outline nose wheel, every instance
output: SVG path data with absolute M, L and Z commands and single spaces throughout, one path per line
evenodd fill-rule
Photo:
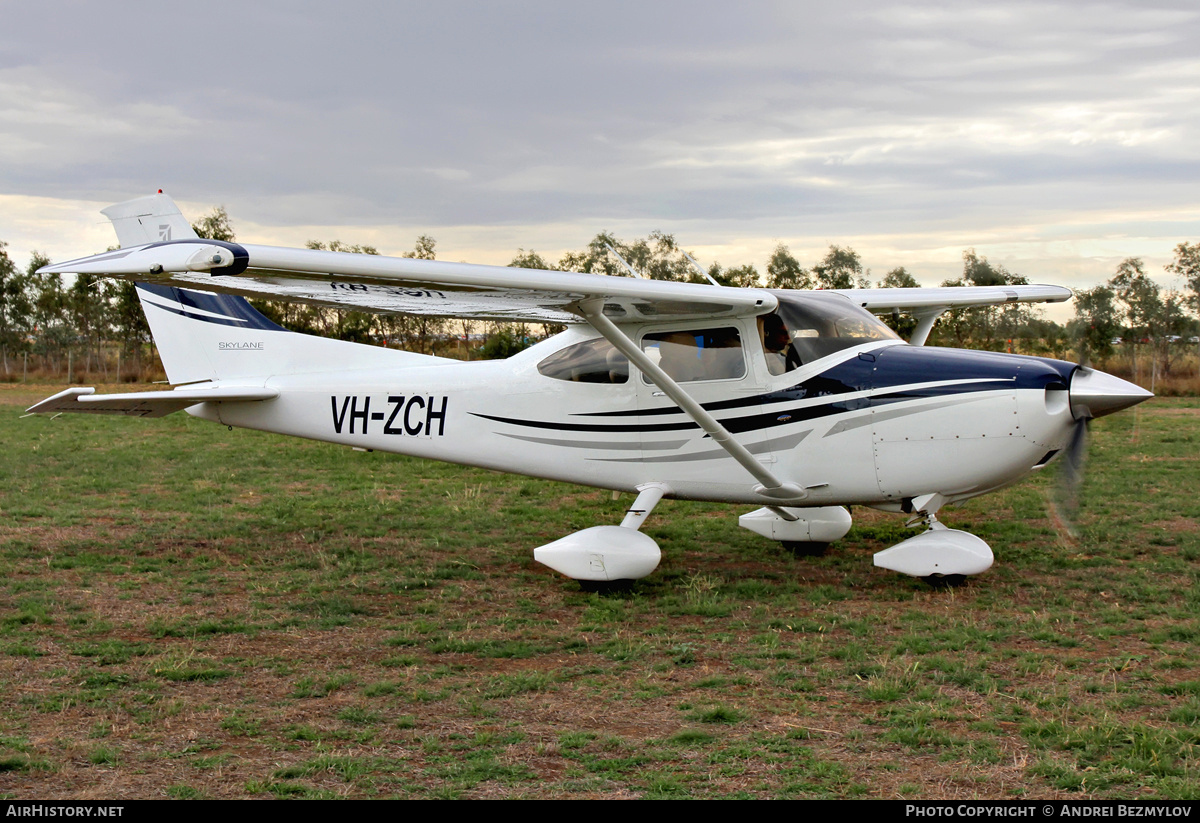
M 912 501 L 913 516 L 908 525 L 924 524 L 928 529 L 921 534 L 875 554 L 873 565 L 919 578 L 936 587 L 947 587 L 961 584 L 967 576 L 981 573 L 992 566 L 994 556 L 988 544 L 980 538 L 964 531 L 948 528 L 936 519 L 936 511 L 947 501 L 943 495 L 934 493 L 916 498 Z

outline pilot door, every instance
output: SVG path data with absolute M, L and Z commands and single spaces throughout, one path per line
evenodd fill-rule
M 763 370 L 753 360 L 754 349 L 748 348 L 746 328 L 739 322 L 684 325 L 649 329 L 637 340 L 645 354 L 730 431 L 744 445 L 766 466 L 775 461 L 767 432 L 757 430 L 762 411 L 758 397 L 764 391 Z M 686 484 L 696 492 L 694 484 L 722 486 L 744 480 L 744 470 L 645 375 L 637 375 L 636 385 L 643 464 L 664 469 L 657 478 Z

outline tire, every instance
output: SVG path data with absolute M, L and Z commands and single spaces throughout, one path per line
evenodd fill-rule
M 608 594 L 610 593 L 627 591 L 633 587 L 634 580 L 622 579 L 624 580 L 605 581 L 579 580 L 580 590 L 586 593 Z
M 967 575 L 957 574 L 951 574 L 949 575 L 932 575 L 921 578 L 923 582 L 932 587 L 938 589 L 957 588 L 965 585 L 968 579 Z
M 829 543 L 814 542 L 782 541 L 782 545 L 785 550 L 797 557 L 819 557 L 824 556 L 829 547 Z

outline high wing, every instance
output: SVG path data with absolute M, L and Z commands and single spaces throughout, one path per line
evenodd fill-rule
M 878 313 L 894 310 L 910 311 L 919 315 L 931 310 L 943 311 L 950 308 L 996 305 L 1019 302 L 1064 302 L 1072 297 L 1072 291 L 1064 287 L 1045 285 L 1007 285 L 959 287 L 844 289 L 834 290 L 867 310 Z
M 835 290 L 868 311 L 879 313 L 902 310 L 911 313 L 918 321 L 909 342 L 916 346 L 924 345 L 935 322 L 943 313 L 951 309 L 1005 304 L 1021 302 L 1062 302 L 1072 298 L 1072 291 L 1063 287 L 1044 285 L 1006 285 L 962 287 L 849 289 Z
M 387 314 L 407 314 L 546 323 L 579 323 L 583 318 L 572 309 L 583 299 L 602 299 L 605 314 L 618 322 L 661 319 L 732 317 L 761 314 L 776 308 L 776 298 L 766 290 L 721 288 L 706 285 L 636 279 L 595 274 L 537 270 L 304 249 L 296 249 L 193 239 L 153 243 L 44 267 L 41 271 L 115 276 L 155 284 Z
M 562 323 L 582 322 L 576 310 L 580 300 L 602 298 L 605 315 L 618 322 L 704 317 L 713 318 L 763 314 L 775 308 L 777 300 L 768 290 L 715 287 L 711 285 L 647 280 L 584 273 L 538 270 L 190 239 L 148 244 L 48 266 L 40 271 L 114 276 L 157 284 L 361 311 L 515 321 Z M 1072 297 L 1069 288 L 1026 286 L 833 290 L 866 309 L 878 312 L 899 309 L 921 314 L 929 310 L 1023 302 L 1060 302 Z
M 537 270 L 223 242 L 197 238 L 169 196 L 160 193 L 105 208 L 122 244 L 119 250 L 44 267 L 41 271 L 112 276 L 156 284 L 361 311 L 515 321 L 563 323 L 583 322 L 579 301 L 602 302 L 603 314 L 617 323 L 668 319 L 733 317 L 768 313 L 778 305 L 771 291 L 566 272 Z M 959 306 L 1067 300 L 1072 292 L 1053 286 L 1012 286 L 921 289 L 838 290 L 846 297 L 871 311 L 908 310 L 920 316 Z

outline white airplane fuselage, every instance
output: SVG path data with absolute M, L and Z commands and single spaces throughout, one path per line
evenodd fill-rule
M 537 368 L 549 355 L 597 335 L 588 328 L 572 329 L 503 361 L 461 362 L 404 353 L 402 366 L 384 367 L 389 350 L 354 346 L 371 354 L 372 367 L 267 376 L 260 385 L 280 391 L 271 402 L 203 404 L 188 409 L 192 415 L 229 425 L 631 492 L 650 481 L 667 485 L 670 497 L 740 503 L 761 503 L 748 474 L 635 368 L 622 383 L 586 383 L 544 376 Z M 960 500 L 1015 481 L 1064 446 L 1074 424 L 1066 394 L 1074 364 L 996 353 L 915 347 L 899 341 L 878 341 L 852 347 L 778 375 L 771 375 L 761 354 L 747 347 L 745 372 L 740 378 L 688 383 L 687 389 L 775 474 L 808 490 L 806 505 L 868 504 L 893 507 L 907 499 L 934 492 Z M 258 351 L 229 349 L 227 356 L 253 360 Z M 741 336 L 752 340 L 752 320 Z
M 749 289 L 242 244 L 198 238 L 170 198 L 161 193 L 108 207 L 121 248 L 39 270 L 133 278 L 172 390 L 98 396 L 90 387 L 71 387 L 31 407 L 35 413 L 77 412 L 155 417 L 181 410 L 223 424 L 636 493 L 620 525 L 591 526 L 534 549 L 535 560 L 571 578 L 595 582 L 640 579 L 659 565 L 662 550 L 640 527 L 662 497 L 757 504 L 738 524 L 796 551 L 841 539 L 852 527 L 847 505 L 867 505 L 908 514 L 926 530 L 874 555 L 875 566 L 918 577 L 951 578 L 982 573 L 994 562 L 985 541 L 937 521 L 939 507 L 1010 484 L 1065 450 L 1075 458 L 1082 454 L 1088 420 L 1142 402 L 1151 395 L 1130 383 L 1076 364 L 1040 358 L 922 346 L 944 311 L 1069 299 L 1066 288 L 1033 285 L 808 291 Z M 393 314 L 566 324 L 569 330 L 504 361 L 464 362 L 295 333 L 278 326 L 248 302 L 249 298 L 282 299 L 323 307 Z M 917 320 L 910 346 L 869 312 L 903 310 Z

